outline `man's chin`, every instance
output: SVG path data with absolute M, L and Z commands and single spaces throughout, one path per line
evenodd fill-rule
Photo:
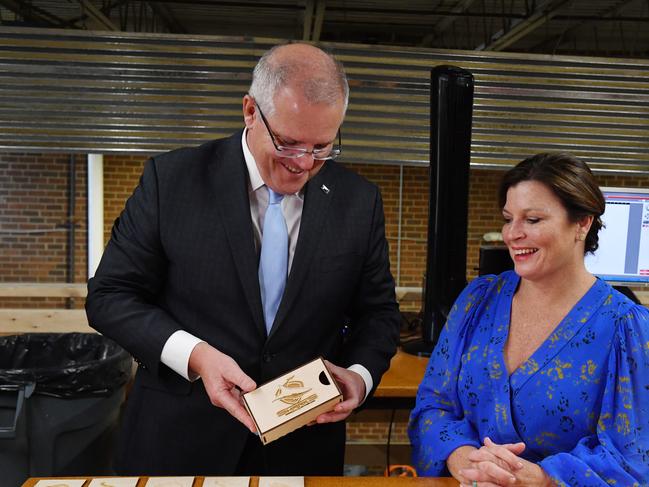
M 305 184 L 308 180 L 307 174 L 303 174 L 298 177 L 284 178 L 279 183 L 277 189 L 283 194 L 294 194 L 300 191 Z

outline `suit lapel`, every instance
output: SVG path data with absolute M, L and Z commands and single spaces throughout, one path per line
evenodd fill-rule
M 331 201 L 335 194 L 335 171 L 331 170 L 330 166 L 334 162 L 328 161 L 315 177 L 308 182 L 305 189 L 304 202 L 297 245 L 290 272 L 285 289 L 270 336 L 274 334 L 287 316 L 296 298 L 309 269 L 315 251 L 320 241 L 320 236 L 325 225 L 330 208 Z M 321 186 L 325 186 L 326 190 Z
M 242 133 L 238 132 L 228 140 L 226 149 L 215 155 L 215 160 L 211 161 L 210 168 L 211 182 L 218 199 L 218 209 L 224 225 L 231 253 L 247 300 L 258 330 L 264 337 L 266 333 L 262 310 L 261 298 L 258 279 L 258 259 L 254 244 L 254 235 L 252 226 L 248 193 L 248 176 L 241 146 Z

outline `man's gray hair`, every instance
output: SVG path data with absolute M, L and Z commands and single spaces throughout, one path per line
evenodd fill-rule
M 343 97 L 345 114 L 348 105 L 349 87 L 343 65 L 330 54 L 323 51 L 329 58 L 305 61 L 301 59 L 285 58 L 277 60 L 275 53 L 284 46 L 280 45 L 269 49 L 260 59 L 254 69 L 249 93 L 267 116 L 271 115 L 275 112 L 274 97 L 281 88 L 293 82 L 300 89 L 308 101 L 312 103 L 324 103 L 333 104 Z

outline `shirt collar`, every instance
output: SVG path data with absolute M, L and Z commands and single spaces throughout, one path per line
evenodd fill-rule
M 242 135 L 242 147 L 247 168 L 248 172 L 251 189 L 254 192 L 265 184 L 259 172 L 257 165 L 253 156 L 247 144 L 246 135 L 247 137 L 247 128 L 245 128 Z

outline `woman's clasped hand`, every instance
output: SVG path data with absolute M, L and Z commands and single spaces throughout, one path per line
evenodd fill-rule
M 496 444 L 490 438 L 486 436 L 483 446 L 470 452 L 466 458 L 471 462 L 468 467 L 460 469 L 458 473 L 469 482 L 461 485 L 466 486 L 478 485 L 482 487 L 511 486 L 520 486 L 537 487 L 552 486 L 553 484 L 549 477 L 538 465 L 518 456 L 525 448 L 525 444 L 521 442 L 512 444 Z

